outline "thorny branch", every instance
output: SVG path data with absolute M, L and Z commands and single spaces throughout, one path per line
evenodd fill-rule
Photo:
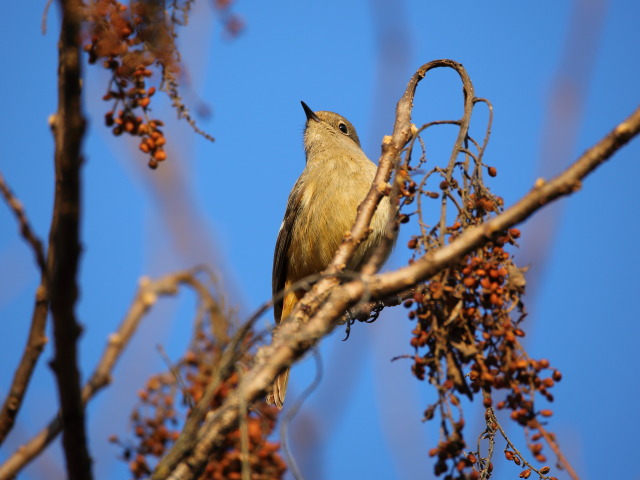
M 388 273 L 372 275 L 374 264 L 359 277 L 339 285 L 335 275 L 347 262 L 354 249 L 366 236 L 369 222 L 382 195 L 389 192 L 387 182 L 395 162 L 412 137 L 411 111 L 414 94 L 418 83 L 431 68 L 448 67 L 461 71 L 461 65 L 449 60 L 438 60 L 425 65 L 414 75 L 398 105 L 393 136 L 384 138 L 379 168 L 372 188 L 360 208 L 353 229 L 343 242 L 332 263 L 323 273 L 323 277 L 299 303 L 292 314 L 296 321 L 287 321 L 280 325 L 280 334 L 271 345 L 259 351 L 255 362 L 245 374 L 237 389 L 229 395 L 218 409 L 209 413 L 197 431 L 194 449 L 188 452 L 183 451 L 168 463 L 162 462 L 151 478 L 188 479 L 197 477 L 204 467 L 209 454 L 223 439 L 226 432 L 237 426 L 240 407 L 260 399 L 277 374 L 301 356 L 332 330 L 345 312 L 365 298 L 373 301 L 403 292 L 415 285 L 428 279 L 467 254 L 491 241 L 494 233 L 502 231 L 519 223 L 547 204 L 562 196 L 571 194 L 579 189 L 583 178 L 594 170 L 640 131 L 640 109 L 637 110 L 565 171 L 550 181 L 538 180 L 532 191 L 513 206 L 481 225 L 469 228 L 450 243 L 427 253 L 410 265 Z
M 102 389 L 111 383 L 112 379 L 111 375 L 117 362 L 132 338 L 145 314 L 155 305 L 161 296 L 176 296 L 180 286 L 185 285 L 195 290 L 198 296 L 201 309 L 207 311 L 214 321 L 218 315 L 218 303 L 212 298 L 208 288 L 195 276 L 203 270 L 198 268 L 182 271 L 164 276 L 156 280 L 152 280 L 146 277 L 141 278 L 138 290 L 127 312 L 117 330 L 109 336 L 107 343 L 100 360 L 89 380 L 84 386 L 82 393 L 83 407 Z M 28 442 L 20 447 L 4 464 L 0 465 L 0 480 L 7 480 L 14 477 L 19 471 L 42 452 L 62 431 L 62 423 L 60 415 L 56 415 L 39 433 Z

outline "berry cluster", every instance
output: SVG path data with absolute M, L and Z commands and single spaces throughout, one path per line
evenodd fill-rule
M 105 123 L 116 137 L 124 133 L 140 138 L 139 149 L 147 155 L 149 167 L 154 169 L 168 157 L 164 147 L 166 140 L 160 128 L 163 124 L 161 120 L 149 118 L 152 97 L 156 90 L 156 86 L 147 86 L 152 77 L 170 99 L 180 118 L 185 119 L 195 131 L 213 142 L 213 138 L 198 127 L 178 93 L 178 77 L 180 73 L 180 55 L 175 42 L 177 36 L 176 27 L 186 25 L 192 1 L 176 1 L 165 5 L 160 2 L 147 2 L 132 0 L 128 6 L 117 0 L 93 0 L 84 7 L 86 34 L 85 50 L 91 64 L 99 63 L 110 72 L 110 81 L 103 99 L 113 104 L 105 116 Z M 214 6 L 227 34 L 232 37 L 237 36 L 244 26 L 242 21 L 231 9 L 233 0 L 215 0 Z
M 87 7 L 87 13 L 89 41 L 85 46 L 85 50 L 89 55 L 89 62 L 93 64 L 99 61 L 111 74 L 107 93 L 103 96 L 103 100 L 112 102 L 112 107 L 105 115 L 105 124 L 112 129 L 112 133 L 117 136 L 125 133 L 140 138 L 139 149 L 149 157 L 148 166 L 156 169 L 159 162 L 164 161 L 167 157 L 164 147 L 166 140 L 160 128 L 163 124 L 161 120 L 149 118 L 151 99 L 157 89 L 153 86 L 147 87 L 147 80 L 154 75 L 153 65 L 160 65 L 166 71 L 178 72 L 177 52 L 169 31 L 158 28 L 150 29 L 148 25 L 153 13 L 151 7 L 141 2 L 132 2 L 130 9 L 116 0 L 96 0 Z M 154 48 L 163 45 L 165 49 Z
M 448 480 L 488 478 L 492 468 L 491 458 L 482 458 L 478 452 L 469 452 L 464 435 L 465 424 L 459 395 L 473 399 L 480 394 L 487 411 L 510 409 L 512 419 L 533 434 L 528 445 L 532 455 L 539 462 L 546 462 L 540 441 L 539 419 L 553 415 L 550 409 L 537 409 L 536 397 L 540 396 L 552 402 L 551 388 L 561 377 L 560 372 L 552 368 L 547 360 L 530 359 L 519 340 L 526 335 L 520 325 L 526 314 L 521 297 L 525 286 L 524 271 L 515 265 L 510 249 L 516 246 L 521 231 L 513 229 L 493 234 L 491 241 L 441 272 L 415 290 L 412 297 L 404 302 L 410 320 L 415 322 L 410 343 L 414 354 L 404 356 L 412 361 L 411 370 L 414 376 L 436 387 L 438 399 L 425 409 L 424 420 L 439 418 L 441 437 L 438 445 L 430 450 L 429 455 L 435 458 L 435 474 Z M 407 245 L 416 259 L 430 250 L 451 243 L 469 228 L 479 225 L 503 209 L 503 198 L 492 194 L 481 179 L 484 170 L 491 177 L 497 176 L 497 168 L 482 165 L 482 151 L 476 154 L 466 151 L 464 161 L 453 160 L 446 169 L 437 167 L 425 171 L 426 159 L 425 150 L 417 163 L 411 160 L 413 142 L 408 149 L 395 178 L 401 209 L 400 223 L 405 223 L 414 217 L 418 218 L 420 233 L 411 237 Z M 437 225 L 427 225 L 434 212 L 423 205 L 430 199 L 439 199 L 441 214 Z M 528 466 L 542 478 L 547 478 L 548 467 L 533 469 L 519 453 L 512 456 L 514 462 Z M 487 430 L 491 436 L 502 430 L 492 427 L 495 417 L 487 421 Z M 436 177 L 437 188 L 427 189 Z M 468 143 L 479 145 L 468 137 Z M 415 204 L 415 211 L 408 211 Z
M 194 345 L 186 354 L 177 367 L 170 372 L 153 376 L 138 394 L 140 403 L 132 415 L 134 440 L 124 443 L 113 437 L 112 441 L 122 446 L 124 459 L 129 462 L 129 467 L 134 479 L 147 478 L 158 462 L 176 442 L 191 408 L 180 404 L 176 399 L 180 395 L 189 400 L 188 405 L 195 405 L 203 396 L 211 380 L 222 353 L 222 349 L 207 332 L 201 331 L 197 335 Z M 278 410 L 258 401 L 240 423 L 245 425 L 248 439 L 248 463 L 253 478 L 266 480 L 281 479 L 287 467 L 279 453 L 280 444 L 266 440 L 275 427 Z M 239 428 L 228 433 L 222 445 L 218 446 L 210 458 L 204 472 L 199 478 L 203 480 L 241 479 L 242 463 L 241 434 Z M 220 406 L 228 395 L 235 389 L 238 383 L 238 375 L 234 371 L 219 385 L 209 406 L 212 411 Z

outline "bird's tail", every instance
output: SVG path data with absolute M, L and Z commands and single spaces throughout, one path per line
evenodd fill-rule
M 276 406 L 280 409 L 282 409 L 286 393 L 289 376 L 289 367 L 276 377 L 276 378 L 270 389 L 267 393 L 266 400 L 267 404 Z M 283 300 L 281 312 L 276 313 L 278 323 L 287 318 L 299 300 L 304 294 L 304 292 L 291 291 L 286 294 Z M 285 288 L 288 288 L 289 284 L 285 283 Z M 277 336 L 277 328 L 275 333 Z
M 287 369 L 277 376 L 271 388 L 271 390 L 267 395 L 266 400 L 267 404 L 277 406 L 278 409 L 282 410 L 288 383 L 289 375 L 289 371 L 288 367 Z

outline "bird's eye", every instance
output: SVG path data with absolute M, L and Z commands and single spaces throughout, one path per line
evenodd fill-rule
M 348 128 L 344 123 L 340 123 L 338 127 L 340 131 L 346 135 L 348 134 Z

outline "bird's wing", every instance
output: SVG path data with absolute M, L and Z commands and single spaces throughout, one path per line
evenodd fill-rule
M 272 296 L 282 292 L 285 287 L 289 256 L 288 253 L 293 233 L 293 227 L 301 205 L 301 194 L 302 190 L 297 183 L 293 189 L 289 197 L 284 218 L 279 231 L 275 248 L 272 276 Z M 276 322 L 280 322 L 282 314 L 283 304 L 283 299 L 279 298 L 274 304 L 274 315 Z

